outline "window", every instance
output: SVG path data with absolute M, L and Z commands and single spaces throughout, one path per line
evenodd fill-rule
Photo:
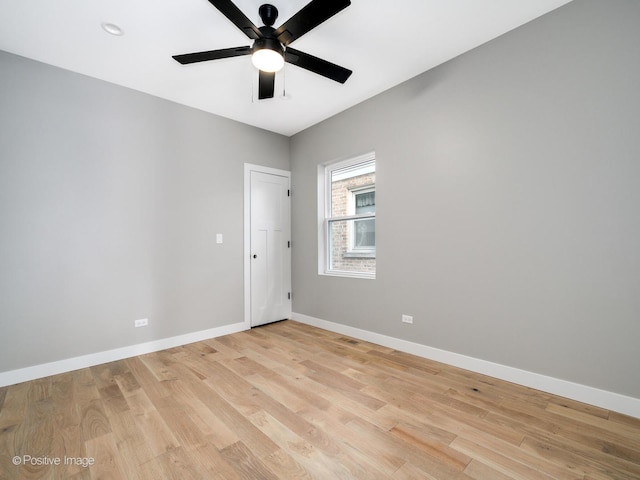
M 362 254 L 371 252 L 371 256 L 375 256 L 375 218 L 366 218 L 364 219 L 355 219 L 353 222 L 353 231 L 350 238 L 351 252 L 347 252 L 347 255 L 358 253 Z M 359 215 L 375 213 L 375 186 L 359 190 L 351 190 L 351 213 L 355 215 Z
M 319 273 L 323 274 L 375 278 L 376 266 L 376 201 L 375 178 L 375 155 L 371 153 L 353 159 L 319 167 Z

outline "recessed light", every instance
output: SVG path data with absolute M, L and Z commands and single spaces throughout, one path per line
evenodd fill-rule
M 124 33 L 122 29 L 117 25 L 112 23 L 103 22 L 101 25 L 103 30 L 108 33 L 115 36 L 122 36 Z

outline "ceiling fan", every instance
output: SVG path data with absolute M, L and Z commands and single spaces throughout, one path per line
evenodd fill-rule
M 247 55 L 251 55 L 253 64 L 259 69 L 258 98 L 265 99 L 274 97 L 275 73 L 283 67 L 285 62 L 295 65 L 343 84 L 351 76 L 352 71 L 317 57 L 289 47 L 291 43 L 351 4 L 350 0 L 313 0 L 278 28 L 272 28 L 278 16 L 277 8 L 270 4 L 262 4 L 258 10 L 264 26 L 258 27 L 230 0 L 208 0 L 215 7 L 233 23 L 248 37 L 254 40 L 253 45 L 192 53 L 172 56 L 175 60 L 184 65 L 199 62 Z

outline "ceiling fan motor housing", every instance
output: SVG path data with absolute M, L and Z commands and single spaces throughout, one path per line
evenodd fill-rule
M 278 16 L 278 11 L 276 7 L 270 4 L 264 4 L 259 7 L 259 15 L 264 25 L 271 27 L 273 26 Z
M 258 50 L 267 49 L 275 51 L 284 57 L 284 48 L 281 43 L 277 40 L 273 34 L 274 29 L 271 27 L 260 27 L 260 31 L 263 33 L 264 37 L 259 39 L 255 40 L 251 48 L 251 53 L 253 54 Z M 264 32 L 269 28 L 270 32 Z

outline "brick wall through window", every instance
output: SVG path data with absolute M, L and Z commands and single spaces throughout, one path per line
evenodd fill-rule
M 330 245 L 331 269 L 343 271 L 354 271 L 375 273 L 376 267 L 375 250 L 363 252 L 353 248 L 354 220 L 348 221 L 333 222 L 331 226 Z M 332 217 L 355 215 L 353 197 L 355 192 L 375 187 L 375 172 L 372 172 L 332 182 L 331 195 L 331 209 Z

